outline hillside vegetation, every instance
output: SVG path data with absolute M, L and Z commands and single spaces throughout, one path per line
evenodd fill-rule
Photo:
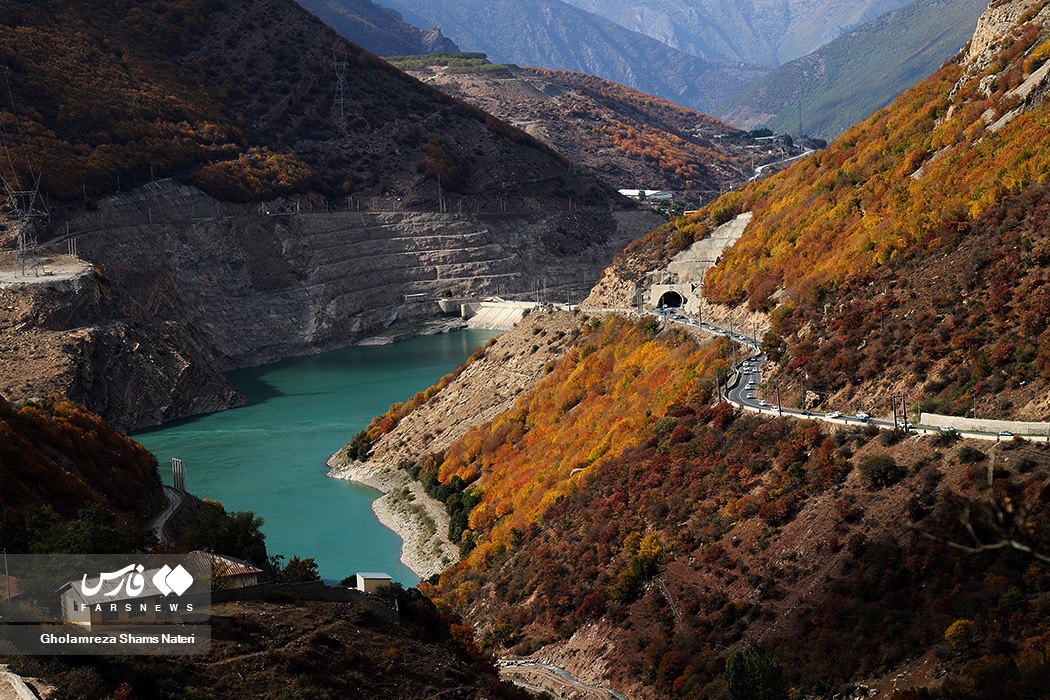
M 750 135 L 700 113 L 610 81 L 579 73 L 487 63 L 484 54 L 464 54 L 394 57 L 392 63 L 424 81 L 526 130 L 614 189 L 654 189 L 670 191 L 689 209 L 745 182 L 755 166 L 788 157 L 794 151 L 780 142 L 755 142 Z
M 982 43 L 842 136 L 828 148 L 779 175 L 725 196 L 696 217 L 675 222 L 628 249 L 610 273 L 633 280 L 737 212 L 752 211 L 755 216 L 740 242 L 724 254 L 705 280 L 705 293 L 712 301 L 770 312 L 775 334 L 788 340 L 783 362 L 796 386 L 799 375 L 834 399 L 853 400 L 858 408 L 888 401 L 886 389 L 907 390 L 958 412 L 977 389 L 979 416 L 1046 418 L 1048 315 L 1042 300 L 1046 277 L 1045 228 L 1041 223 L 1050 159 L 1046 145 L 1050 108 L 1045 102 L 1048 44 L 1044 2 L 1008 3 L 995 10 L 1017 18 L 999 42 L 986 32 Z
M 0 538 L 9 551 L 100 553 L 139 550 L 153 538 L 140 527 L 165 504 L 155 458 L 143 448 L 103 421 L 100 417 L 61 397 L 28 401 L 18 408 L 0 398 Z
M 39 172 L 44 191 L 54 199 L 67 201 L 90 197 L 168 175 L 178 176 L 227 201 L 257 201 L 314 190 L 341 200 L 348 194 L 399 196 L 414 203 L 435 175 L 421 167 L 433 138 L 446 144 L 449 162 L 459 174 L 448 187 L 465 196 L 572 196 L 603 204 L 609 196 L 593 183 L 574 177 L 557 154 L 525 134 L 417 82 L 334 33 L 291 0 L 153 0 L 143 3 L 53 3 L 46 12 L 29 0 L 4 0 L 0 5 L 0 55 L 5 64 L 3 124 L 6 150 L 0 166 L 27 188 Z M 337 81 L 334 59 L 346 62 L 345 120 L 334 106 Z
M 783 676 L 784 686 L 822 695 L 842 691 L 865 679 L 887 691 L 886 678 L 902 672 L 901 689 L 938 685 L 942 698 L 980 697 L 1008 686 L 1015 697 L 1038 697 L 1046 676 L 1050 575 L 1038 556 L 1050 557 L 1050 521 L 1045 494 L 1050 453 L 1020 441 L 987 451 L 941 438 L 899 438 L 870 429 L 833 430 L 816 423 L 742 415 L 726 404 L 713 404 L 711 374 L 730 352 L 723 340 L 702 346 L 673 328 L 609 318 L 582 322 L 583 336 L 512 409 L 468 433 L 442 453 L 405 466 L 447 505 L 465 558 L 425 590 L 471 616 L 483 645 L 502 655 L 525 654 L 563 666 L 590 683 L 611 684 L 634 697 L 722 697 L 729 651 L 758 638 Z M 948 544 L 991 547 L 987 553 L 968 556 Z M 1036 550 L 1037 555 L 1000 549 L 1006 539 Z M 995 489 L 984 486 L 994 465 Z

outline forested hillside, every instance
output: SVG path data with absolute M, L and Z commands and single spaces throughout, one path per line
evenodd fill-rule
M 389 60 L 413 75 L 524 130 L 548 144 L 614 189 L 650 189 L 671 191 L 685 208 L 694 208 L 747 181 L 756 166 L 785 158 L 796 152 L 781 141 L 755 141 L 752 136 L 708 116 L 601 78 L 572 72 L 491 64 L 480 54 L 465 54 L 395 57 Z
M 3 124 L 7 154 L 0 166 L 27 188 L 39 172 L 44 193 L 57 200 L 81 200 L 165 176 L 177 176 L 226 201 L 257 201 L 314 190 L 342 202 L 347 194 L 399 196 L 413 203 L 440 172 L 448 189 L 466 196 L 516 194 L 541 197 L 572 196 L 605 203 L 609 196 L 591 182 L 575 178 L 560 157 L 529 136 L 412 79 L 353 44 L 348 43 L 291 0 L 152 0 L 148 2 L 56 3 L 46 12 L 29 0 L 4 0 L 0 5 L 0 57 L 9 69 L 0 88 L 4 95 Z M 335 62 L 346 62 L 343 110 L 334 105 L 338 82 Z
M 10 552 L 65 552 L 92 553 L 134 551 L 141 549 L 153 536 L 141 528 L 165 503 L 155 457 L 82 406 L 58 397 L 30 401 L 17 408 L 0 398 L 0 538 Z
M 1050 452 L 1022 441 L 981 449 L 945 438 L 906 438 L 872 429 L 834 429 L 815 423 L 742 415 L 727 404 L 713 405 L 713 373 L 730 351 L 724 340 L 702 346 L 676 329 L 612 318 L 582 319 L 583 337 L 512 410 L 469 432 L 445 451 L 405 467 L 447 505 L 465 559 L 425 590 L 451 604 L 478 626 L 481 643 L 502 656 L 525 655 L 562 666 L 591 683 L 611 685 L 635 697 L 721 697 L 730 652 L 762 639 L 757 655 L 780 671 L 782 687 L 822 694 L 841 692 L 863 681 L 887 692 L 893 675 L 900 690 L 937 685 L 943 697 L 962 698 L 1010 687 L 1014 697 L 1038 697 L 1046 677 L 1046 613 L 1050 604 L 1050 521 L 1045 494 Z M 978 556 L 953 549 L 949 543 L 990 549 Z M 1037 553 L 1008 549 L 1007 541 Z
M 775 332 L 771 345 L 787 340 L 780 366 L 790 387 L 801 377 L 834 401 L 848 400 L 859 408 L 888 402 L 888 390 L 908 390 L 910 402 L 961 412 L 976 390 L 978 415 L 1045 419 L 1050 357 L 1046 352 L 1049 316 L 1043 298 L 1047 276 L 1046 229 L 1042 222 L 1050 160 L 1047 142 L 1050 108 L 1046 103 L 1049 48 L 1045 3 L 1016 2 L 999 5 L 984 16 L 969 52 L 841 136 L 834 144 L 781 174 L 728 195 L 697 216 L 670 224 L 630 249 L 609 272 L 612 277 L 635 279 L 737 212 L 750 211 L 755 215 L 741 241 L 725 254 L 705 280 L 705 294 L 714 302 L 768 312 Z

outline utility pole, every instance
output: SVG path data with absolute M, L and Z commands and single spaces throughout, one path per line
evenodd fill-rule
M 11 578 L 9 574 L 8 563 L 6 548 L 4 548 L 3 552 L 5 572 L 5 576 L 7 591 L 7 601 L 10 602 L 12 595 L 12 589 Z
M 780 394 L 779 389 L 779 382 L 778 378 L 775 382 L 775 386 L 777 402 L 777 408 L 779 417 L 783 417 Z
M 894 433 L 898 430 L 896 398 L 896 394 L 891 394 L 891 408 L 893 419 Z

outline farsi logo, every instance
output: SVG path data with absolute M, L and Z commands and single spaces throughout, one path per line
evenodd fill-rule
M 154 572 L 144 572 L 144 566 L 137 564 L 132 564 L 116 571 L 100 573 L 97 582 L 89 584 L 87 574 L 83 576 L 81 583 L 82 594 L 86 596 L 94 596 L 99 594 L 107 584 L 113 584 L 108 590 L 102 593 L 103 597 L 138 597 L 146 588 L 146 577 L 152 573 L 151 581 L 156 590 L 166 596 L 173 594 L 180 596 L 193 585 L 193 577 L 180 563 L 174 570 L 166 564 Z
M 166 564 L 156 572 L 153 577 L 153 582 L 156 588 L 166 596 L 173 593 L 177 596 L 181 596 L 193 584 L 194 580 L 191 574 L 180 564 L 173 570 Z

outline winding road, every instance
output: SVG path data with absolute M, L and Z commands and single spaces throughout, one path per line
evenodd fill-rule
M 766 360 L 760 349 L 760 343 L 756 338 L 684 315 L 678 309 L 661 309 L 641 313 L 679 324 L 694 327 L 711 334 L 724 336 L 750 349 L 752 354 L 732 364 L 733 376 L 726 389 L 726 398 L 729 403 L 748 411 L 773 414 L 782 417 L 815 420 L 844 425 L 873 425 L 886 431 L 901 427 L 888 420 L 871 417 L 863 419 L 855 415 L 849 415 L 836 411 L 826 413 L 787 408 L 758 397 L 755 392 L 761 388 L 761 367 Z M 997 433 L 972 430 L 959 430 L 950 430 L 961 437 L 995 441 L 1001 440 L 1002 436 Z M 909 431 L 924 434 L 941 434 L 944 430 L 937 426 L 909 424 Z M 623 311 L 639 313 L 633 310 L 624 309 Z
M 167 505 L 163 511 L 155 518 L 151 524 L 151 528 L 157 533 L 158 540 L 163 543 L 169 541 L 167 534 L 166 527 L 169 520 L 181 506 L 183 501 L 183 493 L 174 488 L 164 484 L 163 489 L 168 501 Z

